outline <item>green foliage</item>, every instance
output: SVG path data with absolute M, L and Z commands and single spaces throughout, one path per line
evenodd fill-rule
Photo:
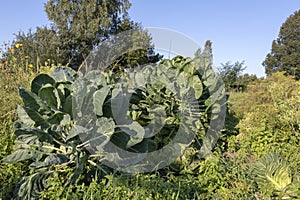
M 146 63 L 154 63 L 161 59 L 159 55 L 154 53 L 153 47 L 151 44 L 151 38 L 138 24 L 131 21 L 128 15 L 128 10 L 131 5 L 128 0 L 119 0 L 99 1 L 95 0 L 89 1 L 75 1 L 69 2 L 65 1 L 51 0 L 46 3 L 45 8 L 49 20 L 53 22 L 53 27 L 50 29 L 37 30 L 34 43 L 39 42 L 39 38 L 46 32 L 55 33 L 55 35 L 51 34 L 45 36 L 41 44 L 42 48 L 46 47 L 50 50 L 44 51 L 52 59 L 57 60 L 64 65 L 67 65 L 75 69 L 79 67 L 87 57 L 92 50 L 106 39 L 110 38 L 123 31 L 132 30 L 139 30 L 140 35 L 135 36 L 145 43 L 150 45 L 146 48 L 137 48 L 139 49 L 125 54 L 127 55 L 122 55 L 116 62 L 112 64 L 113 68 L 117 69 L 121 67 L 126 68 L 132 67 Z
M 283 199 L 296 198 L 300 198 L 299 192 L 299 188 L 300 182 L 291 174 L 291 170 L 289 168 L 289 164 L 281 157 L 277 154 L 273 153 L 267 155 L 263 157 L 255 164 L 252 172 L 255 177 L 254 178 L 260 189 L 260 190 L 265 197 L 266 198 L 274 196 L 278 196 Z
M 30 29 L 27 33 L 19 32 L 16 37 L 13 47 L 16 45 L 22 49 L 22 56 L 26 58 L 25 63 L 20 63 L 22 67 L 29 66 L 39 69 L 40 66 L 50 66 L 54 65 L 58 66 L 65 65 L 77 70 L 87 58 L 90 52 L 96 48 L 102 48 L 101 45 L 105 41 L 112 38 L 117 34 L 124 31 L 133 30 L 137 33 L 132 39 L 136 42 L 132 44 L 130 51 L 123 53 L 110 64 L 110 68 L 117 72 L 123 71 L 126 68 L 132 68 L 140 65 L 159 62 L 158 61 L 163 57 L 154 52 L 154 48 L 151 42 L 151 37 L 139 24 L 134 22 L 129 19 L 127 11 L 130 7 L 130 3 L 126 0 L 112 0 L 103 2 L 95 0 L 91 1 L 71 1 L 73 2 L 50 0 L 45 5 L 45 10 L 48 16 L 49 20 L 53 22 L 50 27 L 38 27 L 33 31 Z M 139 43 L 148 44 L 141 47 Z M 108 48 L 119 48 L 117 46 Z
M 14 151 L 13 145 L 16 137 L 13 132 L 13 123 L 16 119 L 16 111 L 17 104 L 21 104 L 21 99 L 18 94 L 17 86 L 21 86 L 25 88 L 30 88 L 30 80 L 36 75 L 35 70 L 32 70 L 26 63 L 26 59 L 22 53 L 22 45 L 10 45 L 5 43 L 2 51 L 0 69 L 0 96 L 1 94 L 0 103 L 0 180 L 1 184 L 0 191 L 0 198 L 5 199 L 9 199 L 12 197 L 12 193 L 19 179 L 20 179 L 27 167 L 26 162 L 10 164 L 2 161 L 2 160 Z M 42 70 L 46 73 L 49 69 L 45 70 L 42 67 L 41 71 Z
M 292 77 L 286 77 L 282 71 L 281 73 L 275 73 L 267 79 L 262 79 L 253 83 L 248 88 L 247 93 L 240 93 L 238 97 L 230 102 L 234 104 L 233 108 L 242 118 L 237 126 L 239 133 L 228 140 L 228 152 L 236 152 L 238 158 L 247 162 L 252 163 L 252 176 L 258 186 L 259 192 L 257 195 L 265 199 L 271 199 L 276 197 L 283 198 L 299 198 L 299 181 L 298 177 L 300 164 L 299 161 L 300 156 L 299 145 L 299 99 L 299 81 L 295 81 Z
M 237 77 L 241 75 L 244 70 L 247 69 L 242 65 L 244 65 L 244 61 L 240 63 L 240 62 L 237 61 L 236 63 L 232 64 L 230 62 L 226 62 L 225 64 L 222 63 L 220 68 L 219 69 L 220 76 L 223 78 L 227 78 L 223 80 L 225 81 L 224 82 L 229 84 L 230 85 L 231 85 L 236 81 Z
M 249 175 L 246 172 L 248 168 L 244 165 L 218 156 L 211 156 L 199 165 L 198 173 L 194 175 L 186 174 L 177 175 L 171 172 L 164 174 L 156 173 L 152 174 L 120 175 L 108 175 L 100 181 L 98 180 L 93 180 L 89 186 L 80 185 L 64 188 L 56 175 L 51 181 L 58 184 L 42 192 L 42 198 L 47 199 L 56 199 L 60 198 L 67 199 L 77 198 L 86 199 L 216 199 L 249 199 L 254 197 L 256 191 L 252 180 L 249 179 Z
M 127 10 L 129 9 L 130 5 L 127 0 L 112 0 L 103 2 L 95 0 L 91 1 L 74 1 L 70 2 L 66 1 L 49 0 L 45 6 L 45 10 L 50 21 L 52 21 L 55 29 L 59 37 L 59 44 L 58 49 L 60 53 L 60 58 L 64 59 L 62 63 L 65 66 L 68 62 L 73 68 L 80 66 L 93 47 L 98 44 L 111 33 L 117 33 L 121 25 L 128 22 Z
M 110 148 L 108 144 L 113 143 L 126 151 L 138 153 L 151 152 L 167 145 L 175 136 L 179 130 L 191 137 L 196 133 L 196 141 L 183 137 L 174 140 L 181 145 L 175 145 L 167 150 L 166 159 L 172 159 L 171 155 L 184 156 L 170 168 L 191 174 L 199 166 L 201 155 L 206 156 L 207 152 L 199 148 L 211 120 L 217 120 L 221 105 L 214 107 L 215 103 L 222 99 L 223 88 L 217 84 L 219 79 L 213 77 L 213 72 L 209 64 L 200 58 L 194 60 L 176 57 L 172 60 L 165 60 L 156 66 L 147 66 L 134 73 L 129 74 L 118 81 L 110 78 L 106 72 L 92 71 L 83 76 L 80 72 L 77 73 L 69 68 L 61 67 L 54 69 L 50 76 L 46 74 L 41 74 L 35 77 L 31 84 L 31 92 L 19 87 L 19 93 L 23 101 L 24 106 L 19 106 L 17 110 L 19 120 L 14 123 L 16 139 L 15 151 L 4 159 L 8 163 L 27 161 L 30 170 L 26 172 L 17 185 L 15 194 L 17 198 L 26 198 L 39 197 L 39 193 L 46 188 L 52 187 L 48 180 L 58 172 L 60 176 L 67 177 L 63 187 L 85 183 L 90 184 L 90 176 L 100 178 L 111 170 L 96 159 L 108 159 L 102 154 L 108 152 L 117 155 L 118 165 L 124 162 L 130 162 L 126 157 Z M 163 120 L 162 129 L 155 135 L 145 131 L 144 127 L 160 127 Z M 191 105 L 202 108 L 190 113 L 190 108 L 186 103 L 189 99 L 194 99 Z M 133 169 L 144 170 L 138 164 Z M 205 145 L 213 145 L 213 139 Z M 152 171 L 158 163 L 153 163 Z M 167 161 L 169 165 L 174 160 Z M 216 92 L 210 94 L 208 90 Z M 140 158 L 134 157 L 135 161 Z M 129 105 L 129 110 L 125 105 Z M 180 126 L 183 122 L 184 126 Z
M 244 117 L 240 122 L 238 126 L 240 133 L 236 138 L 235 143 L 236 143 L 235 147 L 244 155 L 252 155 L 258 158 L 270 152 L 277 151 L 286 156 L 297 152 L 297 145 L 299 142 L 299 99 L 299 82 L 294 80 L 290 77 L 285 77 L 282 72 L 274 75 L 266 80 L 257 81 L 255 84 L 248 88 L 248 92 L 244 94 L 240 100 L 246 106 L 242 108 L 245 112 Z
M 12 44 L 4 43 L 3 47 L 0 51 L 1 63 L 0 62 L 1 69 L 5 73 L 2 75 L 6 78 L 10 78 L 12 74 L 16 76 L 15 77 L 19 82 L 20 77 L 24 77 L 23 82 L 18 85 L 23 85 L 25 83 L 29 85 L 31 80 L 27 78 L 31 78 L 37 73 L 49 73 L 53 68 L 56 61 L 49 59 L 43 60 L 46 62 L 41 63 L 39 53 L 31 50 L 35 48 L 39 49 L 41 47 L 39 42 L 30 45 L 23 41 L 25 44 L 18 42 L 14 41 Z M 6 82 L 10 85 L 13 83 Z M 47 56 L 41 55 L 45 58 Z
M 23 170 L 27 167 L 22 163 L 12 164 L 4 162 L 1 160 L 3 159 L 14 150 L 13 147 L 15 137 L 13 133 L 13 128 L 12 123 L 15 118 L 14 114 L 10 114 L 5 117 L 0 119 L 0 174 L 0 180 L 1 184 L 0 191 L 0 198 L 7 199 L 8 199 L 13 195 L 11 194 L 14 189 L 16 184 L 22 175 Z
M 226 118 L 226 123 L 213 154 L 206 155 L 200 148 L 204 135 L 219 109 L 213 106 L 219 99 L 215 97 L 223 93 L 217 90 L 218 82 L 210 66 L 210 54 L 202 54 L 194 59 L 176 57 L 171 60 L 164 60 L 154 67 L 149 65 L 130 73 L 117 74 L 112 71 L 96 71 L 83 75 L 68 68 L 58 67 L 49 75 L 45 74 L 35 75 L 36 68 L 31 69 L 23 51 L 24 45 L 17 43 L 9 47 L 3 55 L 5 61 L 1 66 L 1 89 L 2 101 L 0 108 L 1 115 L 0 128 L 0 183 L 0 199 L 11 199 L 14 193 L 16 199 L 40 198 L 45 199 L 265 199 L 296 199 L 300 198 L 299 127 L 299 82 L 280 73 L 276 73 L 266 79 L 261 79 L 251 83 L 243 94 L 231 91 L 229 98 L 229 107 Z M 170 156 L 176 151 L 180 152 L 176 161 L 165 167 L 152 173 L 130 175 L 113 170 L 105 165 L 103 152 L 107 152 L 108 144 L 112 142 L 122 149 L 134 153 L 150 153 L 170 143 L 176 136 L 183 118 L 187 126 L 182 129 L 187 135 L 192 131 L 197 133 L 197 137 L 191 142 L 187 139 L 182 141 L 180 148 L 171 149 Z M 147 137 L 150 133 L 143 128 L 162 126 L 153 137 Z M 236 82 L 250 82 L 252 76 L 238 76 Z M 193 100 L 195 107 L 184 103 L 185 98 Z M 19 120 L 16 121 L 15 110 L 17 104 L 22 104 L 17 109 Z M 191 108 L 197 110 L 188 115 L 184 112 Z M 129 162 L 119 154 L 120 162 Z M 198 66 L 204 67 L 207 71 L 199 71 Z M 139 165 L 133 169 L 143 170 Z M 215 91 L 217 95 L 211 95 L 211 91 Z M 18 98 L 18 90 L 22 99 Z
M 286 75 L 295 76 L 296 80 L 300 78 L 300 49 L 299 45 L 300 33 L 300 12 L 299 10 L 290 15 L 282 25 L 277 39 L 273 41 L 272 46 L 271 52 L 267 55 L 265 60 L 262 65 L 265 67 L 265 71 L 268 76 L 275 72 L 284 71 Z
M 257 81 L 258 79 L 256 75 L 254 74 L 249 75 L 249 74 L 245 73 L 247 74 L 245 74 L 238 76 L 236 82 L 235 82 L 233 87 L 235 88 L 231 88 L 236 90 L 234 91 L 244 91 L 247 89 L 248 85 L 249 85 L 253 82 Z M 237 87 L 241 87 L 241 89 L 239 90 L 239 88 Z
M 24 107 L 19 106 L 17 110 L 19 120 L 14 123 L 15 133 L 17 137 L 16 146 L 16 151 L 5 158 L 4 161 L 11 163 L 22 161 L 28 161 L 29 169 L 22 177 L 16 187 L 15 196 L 18 199 L 38 197 L 40 191 L 48 187 L 46 181 L 56 170 L 60 170 L 62 174 L 67 172 L 61 168 L 68 165 L 73 165 L 73 171 L 68 177 L 66 185 L 77 182 L 87 163 L 87 157 L 86 152 L 79 148 L 76 149 L 79 141 L 73 140 L 68 141 L 67 139 L 71 124 L 72 109 L 70 109 L 72 87 L 72 83 L 76 77 L 76 73 L 69 68 L 56 68 L 52 73 L 51 77 L 45 74 L 38 75 L 31 83 L 31 92 L 19 87 L 19 92 L 24 104 Z
M 61 65 L 65 61 L 61 56 L 61 52 L 59 48 L 60 40 L 59 42 L 59 37 L 53 27 L 48 27 L 37 27 L 35 31 L 30 30 L 26 33 L 22 32 L 16 33 L 16 44 L 22 45 L 20 49 L 22 50 L 23 57 L 26 56 L 26 63 L 32 65 L 37 68 L 41 66 L 48 66 Z M 23 64 L 22 67 L 27 66 Z
M 254 181 L 251 177 L 249 166 L 231 158 L 226 158 L 219 155 L 215 155 L 210 157 L 199 165 L 198 173 L 194 175 L 186 174 L 177 175 L 171 172 L 163 175 L 159 173 L 151 174 L 122 175 L 114 176 L 109 175 L 100 181 L 95 180 L 88 186 L 80 185 L 63 188 L 59 180 L 53 180 L 57 185 L 42 192 L 43 199 L 54 199 L 61 198 L 69 199 L 73 198 L 92 199 L 262 199 L 256 186 Z

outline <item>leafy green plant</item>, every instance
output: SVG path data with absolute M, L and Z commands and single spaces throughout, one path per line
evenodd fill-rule
M 76 77 L 76 73 L 68 68 L 59 67 L 51 75 L 43 74 L 38 75 L 31 83 L 31 92 L 19 87 L 19 92 L 25 106 L 19 106 L 17 110 L 19 120 L 14 123 L 15 133 L 17 137 L 16 146 L 16 151 L 3 160 L 10 163 L 28 160 L 29 170 L 25 176 L 23 176 L 17 185 L 15 194 L 16 198 L 28 199 L 39 196 L 39 192 L 47 187 L 46 180 L 52 174 L 56 171 L 60 171 L 62 175 L 69 172 L 64 170 L 64 166 L 70 165 L 74 166 L 73 172 L 69 177 L 65 184 L 75 183 L 80 177 L 81 172 L 85 170 L 85 166 L 87 162 L 87 157 L 86 152 L 81 149 L 75 149 L 78 144 L 79 140 L 68 141 L 66 135 L 69 131 L 72 124 L 71 118 L 72 112 L 72 100 L 71 96 L 72 88 L 72 83 Z
M 23 161 L 27 161 L 29 169 L 17 185 L 15 192 L 16 198 L 26 199 L 39 197 L 41 191 L 51 187 L 50 179 L 57 173 L 63 178 L 64 187 L 76 184 L 90 184 L 92 177 L 103 178 L 105 174 L 111 173 L 112 169 L 106 165 L 110 160 L 117 161 L 117 166 L 123 163 L 131 163 L 130 159 L 110 146 L 112 143 L 127 152 L 138 153 L 150 153 L 166 145 L 175 139 L 168 152 L 172 153 L 177 152 L 178 162 L 170 169 L 184 170 L 190 173 L 198 167 L 201 158 L 209 153 L 210 147 L 214 145 L 217 134 L 209 138 L 204 145 L 206 149 L 201 149 L 201 143 L 205 137 L 205 131 L 209 129 L 217 131 L 219 127 L 210 127 L 209 123 L 214 120 L 222 122 L 218 113 L 222 107 L 224 89 L 208 63 L 200 58 L 194 60 L 176 57 L 172 60 L 165 60 L 156 66 L 146 66 L 139 71 L 116 79 L 109 75 L 113 74 L 99 71 L 92 71 L 84 75 L 65 67 L 57 67 L 50 75 L 41 74 L 34 78 L 31 84 L 31 92 L 19 87 L 19 92 L 24 104 L 17 109 L 19 120 L 14 123 L 16 139 L 16 151 L 4 159 L 11 163 Z M 152 128 L 157 126 L 162 127 L 155 136 L 147 133 L 145 127 Z M 176 133 L 181 129 L 189 138 L 176 139 Z M 129 169 L 144 171 L 142 166 L 136 165 Z M 134 160 L 143 160 L 135 154 Z M 192 140 L 192 133 L 196 133 L 196 139 Z M 190 106 L 186 103 L 191 99 L 193 100 Z M 151 170 L 155 170 L 155 166 L 151 166 Z
M 254 179 L 258 185 L 262 194 L 267 198 L 274 197 L 278 197 L 281 199 L 299 198 L 300 191 L 299 189 L 300 183 L 297 177 L 293 177 L 289 168 L 288 162 L 285 161 L 282 157 L 275 153 L 267 155 L 263 157 L 256 163 L 254 165 L 252 173 L 254 175 Z

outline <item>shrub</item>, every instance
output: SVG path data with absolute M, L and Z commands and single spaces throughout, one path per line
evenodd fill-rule
M 248 112 L 238 125 L 240 133 L 235 139 L 235 149 L 246 156 L 253 156 L 257 158 L 274 151 L 281 153 L 286 156 L 298 152 L 298 145 L 300 141 L 299 133 L 300 133 L 299 125 L 300 113 L 300 107 L 299 103 L 300 99 L 300 95 L 299 91 L 300 83 L 294 80 L 290 77 L 286 77 L 280 72 L 265 80 L 263 80 L 250 87 L 247 94 L 245 95 L 248 101 L 244 103 L 251 105 Z
M 299 118 L 300 120 L 300 91 L 299 93 L 300 82 L 295 80 L 291 77 L 284 76 L 283 73 L 276 73 L 265 80 L 260 80 L 248 88 L 248 92 L 243 95 L 240 104 L 246 104 L 248 110 L 237 126 L 239 134 L 229 139 L 228 152 L 236 152 L 238 158 L 242 161 L 244 160 L 252 164 L 254 176 L 251 179 L 255 180 L 259 190 L 258 196 L 262 198 L 269 198 L 278 197 L 283 198 L 288 197 L 299 198 L 299 189 L 297 192 L 297 187 L 299 187 L 299 179 L 300 153 L 299 143 L 300 139 Z

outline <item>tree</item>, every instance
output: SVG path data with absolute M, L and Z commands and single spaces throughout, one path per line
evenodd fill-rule
M 55 30 L 51 27 L 49 28 L 45 26 L 43 27 L 37 27 L 36 31 L 29 30 L 26 34 L 23 32 L 19 32 L 16 36 L 16 44 L 22 44 L 22 50 L 28 61 L 28 62 L 36 66 L 44 65 L 45 62 L 58 64 L 64 62 L 59 51 L 59 38 Z
M 151 37 L 140 25 L 130 20 L 127 12 L 130 6 L 129 0 L 108 0 L 104 1 L 100 0 L 49 0 L 45 5 L 45 9 L 49 19 L 52 23 L 50 27 L 37 28 L 35 32 L 30 31 L 28 34 L 20 33 L 16 36 L 16 42 L 21 43 L 30 63 L 32 63 L 36 66 L 42 65 L 50 59 L 52 63 L 70 66 L 74 69 L 78 69 L 89 54 L 93 50 L 106 40 L 121 32 L 129 30 L 136 30 L 135 40 L 140 40 L 148 44 L 147 48 L 135 50 L 134 52 L 129 52 L 116 60 L 112 65 L 115 69 L 122 69 L 128 67 L 134 67 L 141 64 L 150 63 L 154 63 L 160 60 L 161 56 L 155 53 L 153 45 L 151 43 Z
M 235 83 L 237 85 L 242 85 L 246 86 L 253 82 L 257 81 L 258 79 L 256 75 L 254 74 L 250 74 L 250 76 L 247 72 L 246 74 L 241 75 L 237 77 L 237 79 Z
M 285 74 L 295 76 L 296 79 L 300 79 L 300 42 L 299 44 L 300 38 L 300 9 L 288 17 L 286 21 L 282 25 L 277 39 L 272 42 L 272 47 L 271 52 L 267 54 L 266 58 L 262 64 L 265 68 L 265 71 L 268 76 L 275 72 L 281 71 L 285 71 Z
M 247 68 L 245 67 L 244 66 L 244 61 L 240 62 L 239 63 L 238 61 L 233 64 L 230 63 L 232 62 L 226 62 L 225 64 L 221 63 L 221 67 L 218 67 L 219 74 L 223 81 L 227 90 L 236 87 L 238 78 L 239 77 L 243 74 L 241 73 Z
M 51 20 L 57 30 L 57 33 L 60 39 L 60 50 L 65 59 L 63 63 L 69 63 L 70 66 L 74 68 L 78 67 L 84 60 L 93 48 L 98 45 L 104 40 L 108 38 L 113 34 L 117 34 L 123 31 L 140 28 L 138 24 L 134 23 L 129 19 L 128 10 L 131 5 L 128 0 L 108 0 L 104 1 L 100 0 L 70 0 L 66 1 L 56 0 L 49 0 L 45 7 L 49 20 Z M 151 51 L 142 50 L 140 57 L 143 59 L 148 56 L 148 53 L 154 53 Z M 152 54 L 150 61 L 154 62 L 158 61 L 160 57 Z M 122 61 L 124 62 L 128 65 L 128 62 Z
M 72 68 L 78 67 L 83 61 L 95 45 L 99 44 L 102 40 L 107 38 L 110 33 L 117 33 L 122 23 L 126 23 L 129 21 L 127 11 L 131 4 L 126 0 L 110 0 L 106 1 L 94 0 L 89 1 L 85 0 L 49 0 L 45 6 L 45 10 L 50 21 L 52 21 L 60 40 L 60 45 L 59 50 L 64 57 L 64 64 L 68 63 Z

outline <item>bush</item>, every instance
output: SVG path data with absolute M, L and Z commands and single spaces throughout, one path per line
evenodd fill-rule
M 249 87 L 247 94 L 244 95 L 245 101 L 240 100 L 249 106 L 248 111 L 240 122 L 237 127 L 240 133 L 235 139 L 235 146 L 236 150 L 245 156 L 252 156 L 258 158 L 271 152 L 276 151 L 286 156 L 298 152 L 300 139 L 300 131 L 299 127 L 300 113 L 300 91 L 300 82 L 296 81 L 290 77 L 283 76 L 283 73 L 277 73 L 266 80 L 262 80 Z
M 247 93 L 243 94 L 239 97 L 239 105 L 244 105 L 243 109 L 244 115 L 237 126 L 239 134 L 229 139 L 228 152 L 236 152 L 238 160 L 253 163 L 251 168 L 254 167 L 254 176 L 252 177 L 258 185 L 261 198 L 279 197 L 281 198 L 294 196 L 299 197 L 299 190 L 295 189 L 299 186 L 300 148 L 299 149 L 300 137 L 300 129 L 299 125 L 300 113 L 300 82 L 295 80 L 291 77 L 284 76 L 283 73 L 276 73 L 267 79 L 258 81 L 249 87 Z M 259 179 L 255 178 L 258 175 Z

